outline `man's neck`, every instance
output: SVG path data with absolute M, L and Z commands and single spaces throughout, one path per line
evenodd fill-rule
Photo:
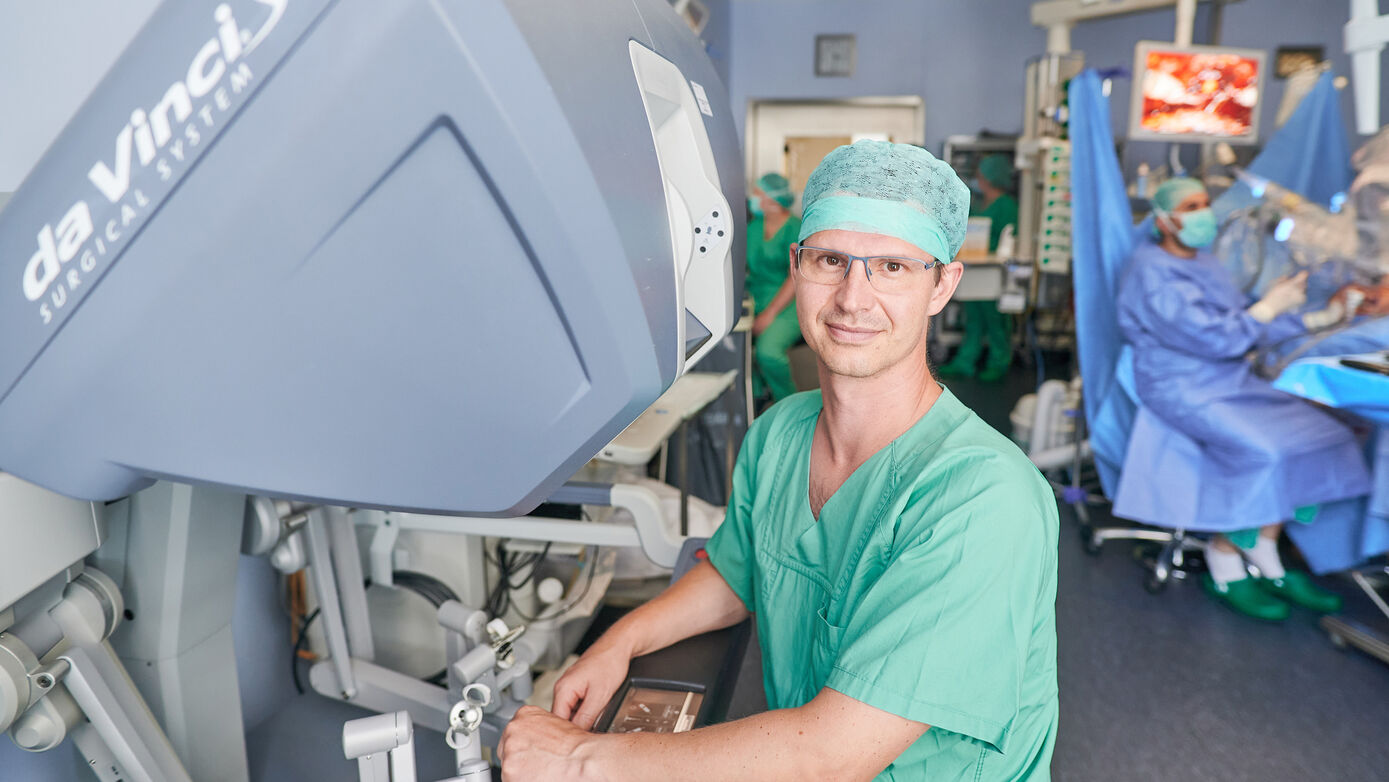
M 1185 259 L 1191 259 L 1195 258 L 1197 251 L 1184 245 L 1170 234 L 1164 234 L 1163 239 L 1160 246 L 1169 253 Z
M 821 369 L 821 387 L 823 406 L 820 424 L 830 461 L 837 464 L 860 464 L 904 433 L 924 415 L 941 395 L 942 389 L 929 372 L 923 347 L 921 362 L 905 362 L 871 378 L 856 378 L 830 374 Z

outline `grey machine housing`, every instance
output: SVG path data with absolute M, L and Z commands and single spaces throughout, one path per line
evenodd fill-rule
M 744 218 L 741 156 L 724 88 L 698 40 L 663 0 L 591 3 L 543 0 L 168 0 L 155 13 L 0 214 L 0 468 L 72 497 L 107 501 L 165 479 L 326 503 L 431 512 L 512 515 L 535 507 L 732 329 L 741 292 Z

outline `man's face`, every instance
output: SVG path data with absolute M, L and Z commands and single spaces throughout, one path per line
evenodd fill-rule
M 763 214 L 776 213 L 784 209 L 777 201 L 766 194 L 760 187 L 754 186 L 752 190 L 752 194 L 758 201 Z
M 1185 214 L 1211 207 L 1210 196 L 1206 192 L 1197 192 L 1186 197 L 1174 207 L 1173 212 L 1175 227 L 1166 220 L 1159 221 L 1159 229 L 1175 238 L 1180 229 L 1184 225 L 1183 218 Z
M 929 318 L 943 309 L 959 282 L 964 266 L 953 262 L 925 274 L 922 285 L 903 292 L 883 293 L 872 287 L 862 264 L 855 261 L 847 278 L 835 286 L 810 282 L 794 270 L 795 258 L 792 247 L 792 264 L 796 279 L 796 305 L 803 337 L 832 374 L 862 378 L 873 377 L 906 361 L 926 362 L 926 344 Z M 916 246 L 891 236 L 829 229 L 807 237 L 802 244 L 865 257 L 890 256 L 919 259 L 929 263 L 933 259 Z

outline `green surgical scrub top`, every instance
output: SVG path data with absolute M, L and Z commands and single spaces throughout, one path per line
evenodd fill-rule
M 971 210 L 971 216 L 988 217 L 992 219 L 990 233 L 989 252 L 996 252 L 1002 232 L 1006 226 L 1011 224 L 1016 226 L 1019 210 L 1018 203 L 1012 196 L 1005 193 L 999 196 L 987 206 Z
M 819 390 L 792 395 L 755 421 L 739 454 L 727 517 L 707 546 L 710 561 L 757 619 L 768 705 L 773 709 L 800 707 L 826 687 L 877 708 L 932 727 L 878 776 L 877 780 L 1046 780 L 1058 723 L 1055 615 L 1058 515 L 1052 492 L 1037 470 L 1017 448 L 946 391 L 914 426 L 859 467 L 813 518 L 808 501 L 811 441 L 823 405 Z
M 747 269 L 746 290 L 754 298 L 754 312 L 759 313 L 770 304 L 789 274 L 789 247 L 797 241 L 802 221 L 793 215 L 768 239 L 764 239 L 764 225 L 762 216 L 755 216 L 748 224 Z

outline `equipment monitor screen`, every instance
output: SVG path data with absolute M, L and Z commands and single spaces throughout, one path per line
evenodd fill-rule
M 1234 144 L 1254 144 L 1258 140 L 1259 106 L 1265 79 L 1265 53 L 1261 51 L 1205 46 L 1183 46 L 1153 42 L 1140 42 L 1136 48 L 1129 135 L 1133 140 L 1190 141 L 1219 140 Z
M 607 733 L 676 733 L 685 732 L 693 728 L 704 697 L 703 693 L 694 691 L 633 686 L 626 693 L 608 729 Z

